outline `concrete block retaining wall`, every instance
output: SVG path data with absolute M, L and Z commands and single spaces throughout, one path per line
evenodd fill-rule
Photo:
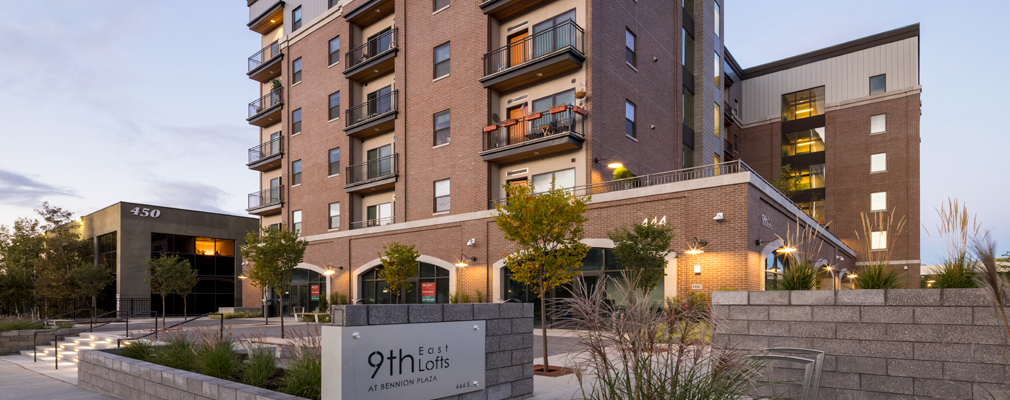
M 294 400 L 303 398 L 181 370 L 175 369 L 114 354 L 115 350 L 90 350 L 81 352 L 78 373 L 79 386 L 88 390 L 126 400 L 169 399 L 217 400 L 263 400 L 267 399 Z
M 485 341 L 486 367 L 485 390 L 445 398 L 445 400 L 510 400 L 530 398 L 533 392 L 533 321 L 534 313 L 533 304 L 509 303 L 481 303 L 477 304 L 428 304 L 406 305 L 339 305 L 331 307 L 332 324 L 336 326 L 356 326 L 486 320 Z
M 31 350 L 35 347 L 34 338 L 34 332 L 49 330 L 45 329 L 43 330 L 22 330 L 6 331 L 0 332 L 0 355 L 7 355 L 16 354 L 23 350 Z M 47 345 L 54 341 L 57 333 L 61 338 L 70 336 L 74 336 L 88 328 L 67 328 L 52 333 L 42 334 L 38 335 L 38 345 Z
M 1005 336 L 1005 329 L 981 289 L 900 289 L 893 290 L 714 292 L 712 296 L 713 309 L 718 321 L 714 344 L 748 350 L 759 350 L 771 347 L 798 347 L 822 350 L 826 352 L 820 399 L 902 399 L 925 398 L 961 399 L 988 398 L 989 390 L 1000 399 L 1007 376 L 1001 339 Z

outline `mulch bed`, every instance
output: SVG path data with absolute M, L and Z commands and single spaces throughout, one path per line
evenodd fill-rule
M 571 368 L 554 366 L 550 367 L 549 371 L 544 371 L 544 366 L 540 364 L 536 364 L 534 367 L 534 375 L 552 377 L 558 377 L 566 375 L 572 374 L 575 372 Z

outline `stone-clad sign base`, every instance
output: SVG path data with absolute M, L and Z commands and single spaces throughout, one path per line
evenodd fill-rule
M 340 326 L 322 327 L 323 360 L 323 398 L 327 400 L 412 399 L 436 399 L 481 390 L 485 384 L 485 321 L 467 321 L 463 322 L 450 322 L 346 327 Z

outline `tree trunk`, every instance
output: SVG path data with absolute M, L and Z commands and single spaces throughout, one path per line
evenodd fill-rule
M 97 314 L 96 300 L 96 296 L 92 296 L 92 323 L 94 323 L 96 314 Z
M 166 325 L 167 308 L 166 307 L 166 295 L 163 294 L 162 296 L 161 294 L 163 306 L 162 309 L 162 316 L 163 320 L 162 322 L 163 330 Z
M 187 296 L 182 296 L 184 301 L 184 322 L 188 316 L 187 310 L 188 306 L 187 301 Z
M 263 289 L 262 291 L 261 289 L 262 295 L 262 300 L 261 309 L 263 313 L 263 315 L 265 319 L 265 325 L 269 325 L 269 319 L 268 314 L 269 310 L 267 305 L 266 290 L 267 289 Z
M 283 305 L 283 295 L 279 295 L 279 300 L 278 305 L 279 315 L 281 327 L 281 339 L 285 338 L 284 331 L 284 326 Z
M 546 373 L 550 372 L 548 357 L 547 342 L 548 342 L 547 335 L 547 315 L 545 294 L 546 291 L 541 283 L 540 293 L 541 309 L 542 335 L 543 353 L 543 368 L 542 372 Z

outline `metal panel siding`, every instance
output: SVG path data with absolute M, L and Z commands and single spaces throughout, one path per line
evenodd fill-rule
M 900 90 L 917 86 L 919 81 L 918 74 L 918 37 L 910 38 L 777 72 L 742 81 L 745 107 L 741 107 L 741 119 L 745 124 L 779 118 L 781 107 L 781 95 L 787 93 L 823 85 L 826 86 L 826 107 L 834 106 L 846 101 L 869 96 L 869 77 L 881 74 L 887 74 L 887 91 Z
M 249 6 L 249 22 L 260 16 L 264 12 L 274 6 L 277 2 L 277 0 L 259 0 Z
M 327 11 L 328 0 L 285 0 L 284 21 L 284 25 L 286 34 L 293 34 L 292 26 L 293 20 L 292 13 L 297 7 L 301 6 L 302 18 L 302 28 L 309 26 L 312 21 Z

